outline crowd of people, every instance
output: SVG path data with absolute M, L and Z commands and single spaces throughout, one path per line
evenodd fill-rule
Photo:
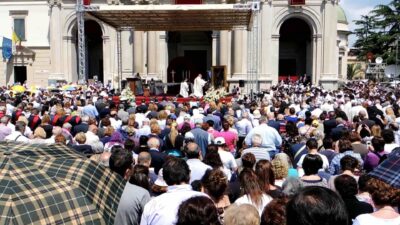
M 119 203 L 115 218 L 115 224 L 168 225 L 243 225 L 331 225 L 399 225 L 400 183 L 400 88 L 371 82 L 353 82 L 333 91 L 324 90 L 322 87 L 283 82 L 256 96 L 234 96 L 230 102 L 221 101 L 205 102 L 200 100 L 178 103 L 175 98 L 154 99 L 149 102 L 122 101 L 117 91 L 99 87 L 58 92 L 43 89 L 32 92 L 17 93 L 5 88 L 0 90 L 0 141 L 11 141 L 32 144 L 61 144 L 69 146 L 81 154 L 121 175 L 127 182 Z

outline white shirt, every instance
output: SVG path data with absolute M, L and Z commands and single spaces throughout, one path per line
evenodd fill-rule
M 149 125 L 146 125 L 141 128 L 137 130 L 136 135 L 138 137 L 143 136 L 141 135 L 148 136 L 150 133 L 151 135 L 151 129 Z
M 141 126 L 142 128 L 143 121 L 146 117 L 145 116 L 143 113 L 136 113 L 135 116 L 135 122 L 139 123 L 138 124 L 139 129 Z
M 326 156 L 319 153 L 316 153 L 316 155 L 319 155 L 322 159 L 323 163 L 322 168 L 321 170 L 326 171 L 329 169 L 329 161 Z M 297 168 L 298 167 L 302 169 L 299 169 L 299 177 L 303 176 L 304 174 L 304 169 L 303 171 L 302 166 L 305 156 L 308 154 L 303 154 L 305 155 L 302 155 L 297 164 Z
M 104 149 L 103 143 L 100 141 L 98 136 L 92 132 L 90 131 L 89 131 L 85 133 L 86 137 L 86 140 L 85 144 L 90 145 L 91 145 L 94 152 L 98 153 L 103 152 L 103 147 Z
M 357 216 L 353 222 L 353 225 L 399 225 L 400 223 L 400 216 L 396 218 L 392 219 L 386 219 L 378 218 L 370 214 L 364 214 Z
M 235 203 L 235 204 L 239 205 L 244 204 L 250 204 L 254 206 L 258 211 L 260 216 L 261 216 L 265 206 L 269 204 L 272 200 L 272 199 L 269 195 L 265 194 L 263 194 L 260 206 L 255 205 L 249 197 L 248 195 L 244 195 L 236 200 Z
M 203 193 L 194 191 L 193 191 L 190 185 L 184 184 L 186 185 L 181 185 L 169 186 L 167 192 L 159 196 L 152 199 L 145 205 L 143 213 L 141 219 L 141 225 L 171 225 L 176 224 L 177 220 L 177 214 L 179 207 L 181 203 L 192 197 L 199 196 L 208 196 Z
M 208 169 L 212 169 L 210 166 L 204 163 L 198 159 L 189 159 L 185 162 L 187 163 L 189 167 L 191 172 L 190 179 L 190 183 L 191 183 L 196 180 L 201 180 L 205 173 Z
M 393 149 L 397 148 L 398 146 L 399 148 L 399 145 L 395 143 L 390 143 L 392 144 L 385 144 L 384 147 L 384 151 L 389 154 L 393 151 Z
M 117 120 L 114 118 L 110 118 L 110 122 L 112 127 L 116 130 L 120 128 L 122 124 L 122 121 L 121 120 Z
M 224 168 L 225 171 L 229 171 L 230 172 L 226 174 L 228 179 L 229 180 L 230 180 L 232 175 L 232 171 L 237 168 L 237 164 L 236 161 L 233 156 L 232 153 L 222 150 L 218 150 L 218 153 L 220 157 L 223 164 Z
M 29 143 L 30 140 L 26 137 L 19 131 L 13 131 L 12 133 L 7 136 L 6 136 L 4 140 L 8 141 L 12 141 L 25 143 Z

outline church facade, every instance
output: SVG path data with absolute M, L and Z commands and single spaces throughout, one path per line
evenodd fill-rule
M 349 33 L 347 20 L 338 0 L 264 0 L 259 3 L 259 7 L 252 32 L 244 29 L 215 31 L 211 30 L 197 31 L 138 31 L 133 28 L 121 31 L 121 66 L 118 65 L 117 32 L 113 27 L 90 15 L 85 17 L 87 78 L 99 80 L 117 87 L 119 82 L 136 73 L 140 74 L 141 78 L 159 80 L 165 83 L 178 83 L 185 78 L 193 81 L 200 72 L 207 79 L 213 66 L 221 66 L 226 74 L 226 80 L 230 88 L 240 83 L 249 84 L 249 71 L 257 73 L 257 88 L 264 89 L 284 79 L 294 79 L 304 76 L 308 77 L 315 84 L 321 84 L 329 88 L 333 88 L 346 79 L 348 44 L 347 38 Z M 8 25 L 0 28 L 0 35 L 11 37 L 11 27 L 20 26 L 21 21 L 15 22 L 19 19 L 24 19 L 24 38 L 15 55 L 10 62 L 3 61 L 0 65 L 0 71 L 4 71 L 4 76 L 0 76 L 0 85 L 7 85 L 25 81 L 29 84 L 44 87 L 55 81 L 64 80 L 75 83 L 78 79 L 77 40 L 77 30 L 75 8 L 76 0 L 63 0 L 31 1 L 25 0 L 0 3 L 0 16 L 8 19 Z M 241 1 L 221 0 L 92 0 L 90 4 L 95 5 L 187 4 L 235 4 Z M 121 68 L 122 78 L 118 75 Z M 257 31 L 257 35 L 250 33 Z

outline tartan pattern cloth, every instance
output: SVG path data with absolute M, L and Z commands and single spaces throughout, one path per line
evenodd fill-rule
M 382 181 L 396 188 L 400 188 L 400 150 L 396 150 L 389 154 L 387 159 L 385 160 L 377 167 L 371 172 L 370 171 L 369 175 Z
M 56 224 L 113 224 L 116 211 L 126 182 L 119 176 L 102 166 L 69 148 L 61 145 L 29 145 L 18 143 L 0 142 L 0 224 L 41 224 L 45 225 Z

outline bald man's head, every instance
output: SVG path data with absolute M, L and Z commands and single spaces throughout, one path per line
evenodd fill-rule
M 199 158 L 201 149 L 200 148 L 196 143 L 192 142 L 191 142 L 186 145 L 186 154 L 188 159 L 195 159 Z
M 150 167 L 151 163 L 151 158 L 152 160 L 150 153 L 146 152 L 141 152 L 138 156 L 138 164 L 141 165 L 148 167 Z

